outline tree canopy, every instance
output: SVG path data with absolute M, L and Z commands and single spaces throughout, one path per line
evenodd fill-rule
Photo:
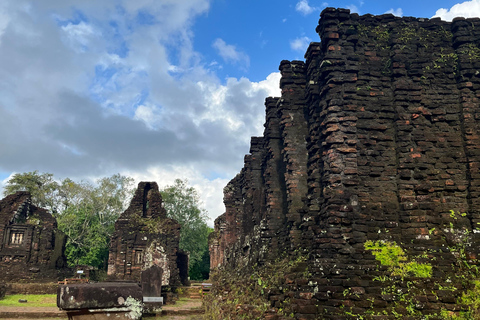
M 209 267 L 208 242 L 208 234 L 213 230 L 206 224 L 207 212 L 202 207 L 201 201 L 195 188 L 188 186 L 188 180 L 176 179 L 173 185 L 165 187 L 160 191 L 162 195 L 163 203 L 169 217 L 176 220 L 181 225 L 180 242 L 179 248 L 190 253 L 190 265 L 189 272 L 191 279 L 196 280 L 204 279 L 208 275 Z

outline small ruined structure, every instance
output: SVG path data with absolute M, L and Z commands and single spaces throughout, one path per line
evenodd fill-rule
M 188 264 L 188 256 L 179 250 L 180 226 L 176 221 L 167 217 L 166 212 L 162 205 L 161 195 L 155 182 L 140 182 L 128 209 L 118 219 L 115 224 L 115 231 L 111 239 L 108 264 L 108 274 L 110 278 L 121 280 L 130 280 L 141 281 L 141 272 L 155 265 L 162 269 L 162 286 L 172 288 L 182 285 L 182 279 L 189 277 L 179 271 L 188 271 L 188 266 L 178 265 L 179 261 Z
M 224 189 L 226 212 L 215 221 L 215 232 L 210 235 L 211 267 L 228 275 L 252 272 L 251 266 L 272 263 L 281 255 L 296 259 L 300 253 L 306 261 L 304 272 L 290 273 L 281 289 L 272 288 L 268 296 L 272 306 L 290 308 L 297 319 L 334 319 L 357 318 L 368 314 L 388 319 L 396 317 L 421 319 L 424 315 L 439 316 L 440 312 L 452 313 L 464 309 L 459 301 L 461 294 L 473 287 L 471 270 L 479 265 L 480 220 L 480 19 L 456 18 L 453 22 L 409 17 L 400 18 L 389 14 L 379 16 L 350 14 L 349 10 L 328 8 L 322 12 L 317 31 L 322 42 L 311 42 L 303 61 L 282 61 L 280 65 L 282 97 L 266 99 L 266 119 L 264 136 L 252 138 L 250 154 L 246 156 L 244 168 Z M 396 252 L 397 262 L 382 260 L 381 253 Z
M 64 234 L 57 229 L 56 219 L 44 209 L 31 205 L 31 195 L 27 192 L 18 192 L 3 198 L 0 203 L 0 278 L 4 281 L 56 281 L 64 276 L 66 265 L 66 259 L 64 253 L 66 238 Z
M 61 309 L 66 311 L 69 320 L 88 320 L 86 319 L 98 320 L 119 319 L 132 320 L 141 319 L 143 310 L 142 297 L 142 288 L 136 283 L 105 283 L 79 284 L 59 285 L 57 293 L 57 306 Z

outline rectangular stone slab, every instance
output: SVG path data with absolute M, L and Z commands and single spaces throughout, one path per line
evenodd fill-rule
M 130 308 L 137 305 L 141 306 L 142 302 L 142 290 L 138 283 L 110 282 L 102 283 L 74 284 L 60 285 L 57 292 L 57 305 L 60 309 L 67 310 L 92 309 L 119 308 Z

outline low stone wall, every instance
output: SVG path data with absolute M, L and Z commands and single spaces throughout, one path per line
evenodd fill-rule
M 6 294 L 10 295 L 17 294 L 57 294 L 58 283 L 5 283 Z

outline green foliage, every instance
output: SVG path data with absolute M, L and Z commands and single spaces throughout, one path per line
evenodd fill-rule
M 383 281 L 382 295 L 388 295 L 393 297 L 393 303 L 384 310 L 385 314 L 392 314 L 395 318 L 402 319 L 407 315 L 414 318 L 456 320 L 469 320 L 480 319 L 480 286 L 478 261 L 469 254 L 471 244 L 471 232 L 461 224 L 468 214 L 460 211 L 450 210 L 449 214 L 445 214 L 446 219 L 444 227 L 439 230 L 433 228 L 428 231 L 430 235 L 440 236 L 449 243 L 449 249 L 455 261 L 452 265 L 452 270 L 440 278 L 432 278 L 431 266 L 429 264 L 411 263 L 405 253 L 395 242 L 381 241 L 366 241 L 365 250 L 370 250 L 381 264 L 388 267 L 392 275 L 402 276 L 395 278 L 384 276 L 377 276 L 374 280 Z M 434 313 L 425 315 L 416 306 L 417 301 L 415 297 L 431 294 L 425 291 L 425 284 L 433 283 L 434 289 L 431 293 L 439 299 L 437 290 L 455 293 L 458 307 L 453 310 L 442 309 Z M 429 255 L 437 250 L 427 250 L 414 259 L 435 259 Z M 367 314 L 382 315 L 374 310 L 367 310 Z M 412 275 L 418 278 L 405 278 Z M 425 280 L 419 279 L 422 277 L 431 278 Z M 343 292 L 348 295 L 348 291 Z
M 473 281 L 474 287 L 470 290 L 466 290 L 468 291 L 464 292 L 460 300 L 461 303 L 469 305 L 473 310 L 480 310 L 480 279 L 479 281 L 478 279 Z
M 464 310 L 459 312 L 454 312 L 443 309 L 441 312 L 441 319 L 450 320 L 476 320 L 480 319 L 480 280 L 473 280 L 473 288 L 464 292 L 458 302 L 468 306 L 468 310 Z
M 371 305 L 370 310 L 366 310 L 365 315 L 361 314 L 355 314 L 346 308 L 345 313 L 358 319 L 370 319 L 369 315 L 382 317 L 386 315 L 391 315 L 396 319 L 403 319 L 407 317 L 414 319 L 428 319 L 429 315 L 423 315 L 418 306 L 418 302 L 417 297 L 427 295 L 423 285 L 424 281 L 418 278 L 432 278 L 432 265 L 425 263 L 419 263 L 414 259 L 410 259 L 401 247 L 392 241 L 367 241 L 364 245 L 365 250 L 369 250 L 382 265 L 387 267 L 391 274 L 382 275 L 374 278 L 374 281 L 382 281 L 382 287 L 381 296 L 392 296 L 392 303 L 382 309 L 374 309 L 374 299 L 368 300 Z M 343 292 L 347 298 L 352 295 L 348 289 Z M 427 253 L 415 258 L 428 258 Z M 412 276 L 416 278 L 407 278 Z
M 375 257 L 382 265 L 390 267 L 393 276 L 394 275 L 400 276 L 403 278 L 407 276 L 412 276 L 426 278 L 431 277 L 432 271 L 432 265 L 425 263 L 419 263 L 414 260 L 407 262 L 407 257 L 403 249 L 394 242 L 384 241 L 378 241 L 374 242 L 370 240 L 365 242 L 364 246 L 366 250 L 370 250 Z
M 480 286 L 478 260 L 469 258 L 467 254 L 471 245 L 471 232 L 467 229 L 463 227 L 459 228 L 455 228 L 462 218 L 466 218 L 467 214 L 459 211 L 451 210 L 449 216 L 451 220 L 444 230 L 454 244 L 450 246 L 450 252 L 456 257 L 457 261 L 453 266 L 455 270 L 455 275 L 457 281 L 461 281 L 462 285 L 467 288 L 458 299 L 457 303 L 465 305 L 463 310 L 454 312 L 442 309 L 440 314 L 442 319 L 453 320 L 471 320 L 480 319 Z M 439 288 L 443 290 L 448 288 Z
M 406 44 L 413 40 L 418 38 L 418 30 L 415 28 L 411 26 L 406 26 L 401 29 L 400 28 L 398 39 L 401 44 Z
M 480 48 L 475 45 L 476 44 L 470 43 L 467 46 L 466 44 L 466 48 L 460 51 L 460 53 L 465 54 L 467 54 L 470 61 L 478 61 L 480 58 Z
M 4 188 L 4 196 L 20 191 L 28 191 L 31 195 L 33 204 L 48 210 L 55 215 L 58 213 L 59 197 L 61 196 L 58 192 L 59 186 L 58 182 L 53 179 L 53 174 L 47 173 L 38 173 L 38 171 L 31 172 L 14 174 L 8 181 Z
M 190 263 L 189 270 L 189 275 L 192 280 L 202 280 L 207 279 L 209 278 L 210 266 L 210 258 L 209 251 L 205 250 L 202 256 L 201 260 Z
M 448 67 L 452 67 L 453 70 L 455 74 L 457 73 L 458 69 L 458 55 L 454 52 L 448 53 L 444 53 L 442 48 L 440 53 L 436 55 L 438 56 L 433 62 L 433 66 L 436 70 L 437 69 Z
M 181 226 L 180 243 L 179 248 L 190 253 L 190 262 L 189 275 L 192 280 L 200 280 L 205 279 L 205 272 L 201 272 L 207 268 L 207 261 L 210 261 L 203 256 L 208 253 L 208 235 L 213 230 L 206 225 L 207 213 L 203 208 L 197 192 L 195 188 L 188 186 L 188 180 L 176 179 L 173 185 L 164 188 L 160 190 L 165 208 L 169 217 L 176 220 Z
M 119 215 L 125 210 L 133 194 L 133 179 L 119 174 L 97 180 L 95 185 L 84 181 L 77 183 L 68 178 L 61 181 L 54 179 L 54 174 L 33 172 L 15 174 L 7 183 L 4 190 L 5 195 L 19 191 L 30 191 L 33 204 L 47 209 L 54 214 L 57 220 L 58 228 L 67 235 L 66 253 L 68 264 L 72 266 L 79 264 L 105 268 L 108 257 L 109 242 L 114 230 L 114 224 Z

